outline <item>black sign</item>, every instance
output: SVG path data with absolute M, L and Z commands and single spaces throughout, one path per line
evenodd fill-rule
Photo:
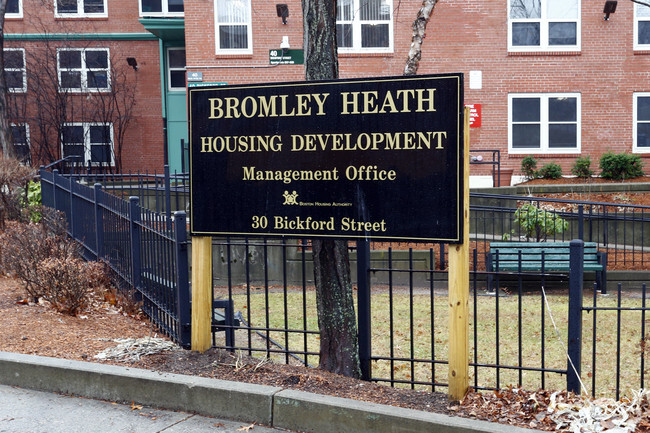
M 463 176 L 463 74 L 393 77 L 315 82 L 276 83 L 189 88 L 190 123 L 191 231 L 193 235 L 260 235 L 302 237 L 366 238 L 376 240 L 392 240 L 462 242 Z

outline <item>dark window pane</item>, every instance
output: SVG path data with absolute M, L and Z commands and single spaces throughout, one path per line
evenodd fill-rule
M 10 89 L 22 89 L 24 84 L 23 81 L 23 73 L 19 71 L 5 71 L 6 86 Z
M 19 7 L 19 0 L 8 0 L 7 2 L 6 9 L 6 13 L 11 13 L 16 14 L 20 12 Z
M 81 51 L 73 51 L 67 50 L 65 51 L 59 51 L 59 66 L 65 68 L 81 68 Z
M 24 144 L 15 144 L 14 147 L 16 154 L 17 157 L 21 162 L 26 163 L 30 161 L 31 157 L 29 149 L 29 146 Z
M 638 97 L 637 102 L 637 120 L 642 121 L 650 121 L 650 97 Z
M 77 0 L 57 0 L 57 12 L 60 13 L 77 13 Z
M 337 24 L 337 43 L 338 47 L 353 47 L 353 43 L 352 24 Z
M 185 50 L 177 49 L 168 51 L 169 60 L 169 64 L 170 68 L 185 68 L 186 64 L 186 54 Z
M 512 23 L 512 46 L 540 46 L 540 23 Z
M 549 121 L 559 121 L 566 122 L 577 121 L 577 98 L 549 98 Z
M 168 3 L 168 12 L 183 12 L 184 10 L 183 0 L 169 0 Z
M 4 66 L 6 70 L 12 68 L 16 69 L 20 69 L 24 68 L 23 52 L 19 50 L 4 50 L 4 59 L 5 64 Z
M 645 147 L 650 148 L 650 123 L 638 123 L 637 126 L 637 147 Z
M 111 163 L 111 157 L 110 146 L 106 145 L 91 145 L 91 161 L 94 162 Z
M 87 74 L 87 88 L 97 88 L 101 89 L 108 88 L 108 77 L 106 72 L 102 71 L 89 71 Z
M 103 13 L 104 11 L 104 7 L 103 0 L 84 0 L 84 12 L 87 13 Z
M 185 88 L 186 82 L 185 84 L 185 79 L 186 75 L 184 71 L 171 71 L 170 74 L 170 81 L 171 79 L 170 86 L 173 88 Z
M 11 128 L 11 136 L 14 144 L 26 144 L 27 140 L 26 133 L 26 127 L 23 125 L 12 125 Z
M 142 4 L 142 11 L 145 12 L 162 12 L 162 4 L 161 0 L 141 0 Z
M 389 36 L 388 34 L 389 28 L 388 24 L 382 24 L 378 25 L 361 25 L 361 37 L 362 47 L 389 47 Z
M 650 44 L 650 21 L 639 21 L 638 26 L 638 44 Z
M 540 121 L 540 98 L 514 98 L 512 101 L 512 118 L 513 122 Z
M 89 130 L 90 138 L 90 144 L 103 143 L 110 143 L 111 140 L 110 135 L 110 127 L 105 125 L 98 125 L 94 126 L 90 126 Z
M 541 0 L 510 0 L 510 18 L 514 19 L 535 18 L 541 18 Z
M 71 156 L 78 156 L 82 158 L 78 161 L 83 161 L 84 153 L 84 146 L 75 144 L 75 145 L 64 144 L 63 147 L 63 155 L 64 157 Z
M 551 124 L 549 127 L 549 148 L 577 148 L 577 126 L 574 124 Z
M 540 148 L 540 124 L 518 124 L 516 125 L 512 125 L 512 147 L 518 149 L 527 148 L 536 149 Z
M 85 52 L 86 66 L 88 68 L 108 68 L 108 53 L 102 50 L 100 51 L 92 50 Z
M 81 88 L 81 72 L 70 72 L 62 71 L 61 74 L 61 87 L 64 88 L 75 88 L 73 89 Z
M 577 45 L 577 39 L 576 22 L 567 22 L 555 23 L 551 22 L 549 25 L 549 45 Z
M 248 48 L 247 37 L 247 26 L 239 25 L 225 25 L 220 27 L 220 49 L 244 49 Z
M 83 132 L 83 126 L 64 126 L 62 130 L 62 141 L 67 144 L 76 143 L 82 143 L 82 145 L 84 141 Z

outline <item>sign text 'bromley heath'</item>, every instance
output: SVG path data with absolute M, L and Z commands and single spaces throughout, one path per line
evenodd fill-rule
M 213 89 L 190 89 L 192 232 L 200 234 L 360 237 L 383 239 L 445 240 L 453 243 L 460 239 L 459 217 L 462 128 L 462 76 L 430 77 L 418 79 L 399 78 L 287 84 L 283 83 L 252 86 L 224 86 Z

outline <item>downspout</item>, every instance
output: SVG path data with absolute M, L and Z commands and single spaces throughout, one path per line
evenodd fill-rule
M 159 48 L 161 87 L 161 97 L 163 132 L 164 165 L 169 165 L 168 146 L 168 142 L 167 119 L 166 114 L 167 96 L 166 87 L 167 89 L 165 61 L 166 62 L 163 40 L 159 38 Z

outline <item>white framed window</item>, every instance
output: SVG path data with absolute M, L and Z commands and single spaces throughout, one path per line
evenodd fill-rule
M 184 16 L 184 4 L 183 0 L 139 0 L 140 16 L 143 17 L 180 17 Z
M 650 50 L 650 6 L 648 6 L 636 3 L 634 9 L 634 49 L 643 50 Z
M 339 52 L 393 52 L 393 9 L 392 0 L 337 0 L 337 41 Z
M 581 143 L 581 96 L 577 93 L 529 94 L 508 94 L 508 123 L 509 127 L 508 142 L 508 152 L 513 153 L 525 154 L 538 153 L 580 153 Z
M 634 130 L 633 151 L 639 153 L 645 153 L 650 152 L 650 92 L 646 92 L 644 93 L 635 93 L 634 96 L 633 106 L 634 126 Z
M 216 54 L 252 54 L 251 0 L 214 0 Z
M 30 145 L 29 126 L 28 124 L 16 124 L 12 123 L 10 126 L 11 131 L 11 135 L 16 153 L 17 158 L 21 161 L 25 163 L 30 163 L 31 161 Z
M 508 0 L 508 51 L 579 51 L 581 46 L 581 0 Z
M 25 50 L 21 48 L 3 48 L 4 60 L 4 69 L 7 88 L 10 92 L 17 93 L 25 93 L 27 89 L 25 54 Z
M 93 17 L 107 17 L 107 7 L 106 0 L 55 0 L 55 16 L 61 18 Z
M 168 48 L 167 53 L 167 71 L 168 89 L 172 91 L 186 91 L 186 53 L 185 48 Z
M 92 165 L 114 165 L 113 124 L 93 123 L 69 123 L 63 125 L 61 131 L 62 157 L 75 156 L 80 157 L 79 161 L 86 165 L 90 163 Z
M 108 48 L 97 48 L 69 49 L 57 49 L 57 60 L 60 91 L 93 92 L 109 91 L 111 86 L 109 52 Z
M 5 18 L 23 18 L 22 4 L 22 0 L 7 0 L 5 15 Z

